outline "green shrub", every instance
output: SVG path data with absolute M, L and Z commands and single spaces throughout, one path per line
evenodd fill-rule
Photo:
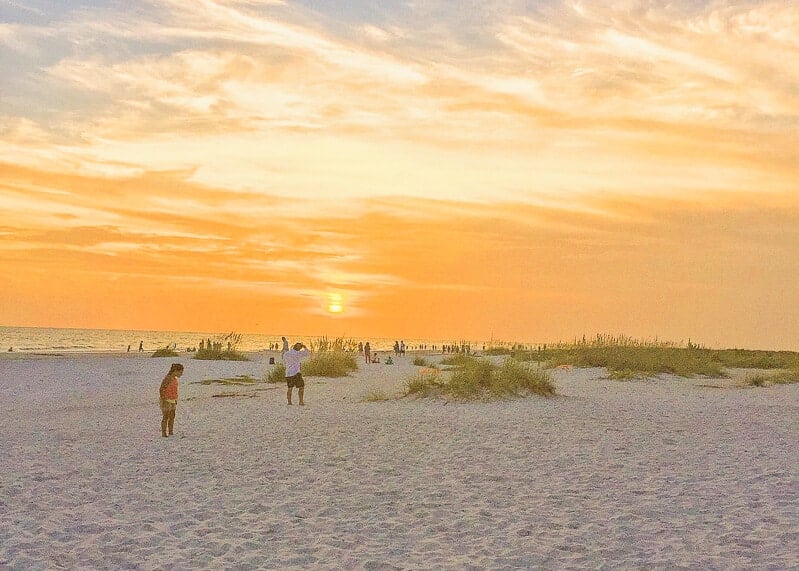
M 551 396 L 555 394 L 555 387 L 547 371 L 529 366 L 508 358 L 498 368 L 489 359 L 461 356 L 453 361 L 460 363 L 452 371 L 447 382 L 442 381 L 439 372 L 431 369 L 424 369 L 406 382 L 405 395 L 416 394 L 427 396 L 433 394 L 444 393 L 461 400 L 486 399 L 493 397 L 513 396 L 534 394 L 542 396 Z
M 764 387 L 776 384 L 788 384 L 799 383 L 799 368 L 764 374 L 756 374 L 747 376 L 744 382 L 746 386 Z
M 512 353 L 511 349 L 503 347 L 490 347 L 485 350 L 484 354 L 488 356 L 493 356 L 508 355 Z
M 191 383 L 204 385 L 219 384 L 227 386 L 249 386 L 258 382 L 257 379 L 253 378 L 248 375 L 238 375 L 240 376 L 233 377 L 214 379 L 208 379 L 200 381 L 195 381 Z
M 337 352 L 356 352 L 358 348 L 358 343 L 355 339 L 339 337 L 334 339 L 328 339 L 325 335 L 309 342 L 309 349 L 316 352 L 322 352 L 326 351 Z
M 404 396 L 415 395 L 422 397 L 426 397 L 441 391 L 442 383 L 440 378 L 440 374 L 437 370 L 431 369 L 423 369 L 418 372 L 405 383 Z
M 542 396 L 555 396 L 555 386 L 549 374 L 546 370 L 529 366 L 507 358 L 493 373 L 491 390 L 494 394 L 501 395 L 536 394 Z
M 266 382 L 273 383 L 281 383 L 285 382 L 285 365 L 281 362 L 272 367 L 267 374 L 266 378 Z
M 358 366 L 354 355 L 339 351 L 323 351 L 314 354 L 301 364 L 301 371 L 304 375 L 311 376 L 334 377 L 341 377 L 346 376 L 352 371 L 358 370 Z
M 413 365 L 418 366 L 427 366 L 428 362 L 423 357 L 417 356 L 415 356 L 413 361 Z
M 447 391 L 456 398 L 467 399 L 479 396 L 486 391 L 490 390 L 492 379 L 493 365 L 489 360 L 470 357 L 459 359 L 460 365 L 452 372 L 451 377 L 447 385 Z
M 170 357 L 179 357 L 178 353 L 168 347 L 164 347 L 166 348 L 161 348 L 156 350 L 152 355 L 153 358 Z
M 555 366 L 568 364 L 579 367 L 605 367 L 610 377 L 616 379 L 640 378 L 665 373 L 688 377 L 695 375 L 703 375 L 715 377 L 725 376 L 724 368 L 743 368 L 788 369 L 799 368 L 799 353 L 788 351 L 763 351 L 736 349 L 713 350 L 689 341 L 687 346 L 679 346 L 675 343 L 656 340 L 637 340 L 623 336 L 597 335 L 595 339 L 588 340 L 584 338 L 571 344 L 543 345 L 532 351 L 513 351 L 512 356 L 519 361 L 547 361 L 550 366 Z
M 242 353 L 232 349 L 230 350 L 205 349 L 205 348 L 197 351 L 194 355 L 193 359 L 204 360 L 216 360 L 239 361 L 249 361 L 250 359 Z
M 468 355 L 459 353 L 448 357 L 442 360 L 441 363 L 443 365 L 455 366 L 456 367 L 466 366 L 472 361 L 476 359 Z
M 230 333 L 217 335 L 208 346 L 206 346 L 196 352 L 193 358 L 200 360 L 216 360 L 239 361 L 249 361 L 249 357 L 236 350 L 242 339 L 242 335 L 231 331 Z
M 667 347 L 649 347 L 627 346 L 603 347 L 579 346 L 546 350 L 539 358 L 546 357 L 548 366 L 553 367 L 567 364 L 579 367 L 605 367 L 611 378 L 624 379 L 653 376 L 662 373 L 667 373 L 688 377 L 698 374 L 715 377 L 724 376 L 723 366 L 707 351 Z

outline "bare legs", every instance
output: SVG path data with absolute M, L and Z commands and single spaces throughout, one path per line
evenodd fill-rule
M 299 406 L 305 406 L 304 401 L 304 387 L 298 387 Z M 287 404 L 292 406 L 292 388 L 287 388 Z
M 174 409 L 170 411 L 164 411 L 162 420 L 161 425 L 162 437 L 166 437 L 170 436 L 174 434 L 174 427 L 175 411 Z

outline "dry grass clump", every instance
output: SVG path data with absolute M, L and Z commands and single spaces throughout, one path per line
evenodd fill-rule
M 420 356 L 416 356 L 413 361 L 413 365 L 418 366 L 428 366 L 428 363 L 426 359 Z
M 459 400 L 472 400 L 536 394 L 542 396 L 551 396 L 555 394 L 555 388 L 547 371 L 508 359 L 499 366 L 494 365 L 490 360 L 464 356 L 456 356 L 452 360 L 458 363 L 451 372 L 449 380 L 445 381 L 437 370 L 425 369 L 419 372 L 406 383 L 405 395 L 432 396 L 445 394 Z
M 470 362 L 474 360 L 475 358 L 465 354 L 459 353 L 445 358 L 441 361 L 441 365 L 453 366 L 456 367 L 467 366 Z
M 160 348 L 155 351 L 152 355 L 153 358 L 170 357 L 175 357 L 179 356 L 177 352 L 168 347 L 163 347 L 165 348 Z
M 612 347 L 583 348 L 572 351 L 570 355 L 562 355 L 560 359 L 554 358 L 555 364 L 571 364 L 577 366 L 606 367 L 610 377 L 614 379 L 627 379 L 639 377 L 647 377 L 663 373 L 686 377 L 697 375 L 716 377 L 725 376 L 722 365 L 706 352 L 670 347 L 649 347 L 620 346 Z
M 390 395 L 384 391 L 376 389 L 371 391 L 364 395 L 362 402 L 382 402 L 387 401 L 393 399 Z
M 529 366 L 507 358 L 494 372 L 491 390 L 496 394 L 508 394 L 512 395 L 525 394 L 534 394 L 547 397 L 555 395 L 555 386 L 549 374 L 546 370 Z
M 535 350 L 514 350 L 511 354 L 516 360 L 546 362 L 549 366 L 570 365 L 581 367 L 606 367 L 611 378 L 620 380 L 653 376 L 663 372 L 685 377 L 700 375 L 723 378 L 725 368 L 745 368 L 786 369 L 799 368 L 799 353 L 787 351 L 761 351 L 737 349 L 714 350 L 688 341 L 687 345 L 682 346 L 672 342 L 657 340 L 638 340 L 624 336 L 597 335 L 594 339 L 581 339 L 569 344 L 542 345 Z
M 285 366 L 283 362 L 278 363 L 269 370 L 264 380 L 269 383 L 281 383 L 285 382 Z
M 423 369 L 418 372 L 406 382 L 405 387 L 404 396 L 408 396 L 412 395 L 420 397 L 426 397 L 441 394 L 444 384 L 442 380 L 440 371 L 433 369 Z
M 332 377 L 341 377 L 346 376 L 352 371 L 358 370 L 358 364 L 353 354 L 347 353 L 340 351 L 323 351 L 314 354 L 301 364 L 301 371 L 303 375 L 311 376 Z
M 236 349 L 242 339 L 242 335 L 238 333 L 232 332 L 231 333 L 219 335 L 215 337 L 210 347 L 206 346 L 196 352 L 193 358 L 200 360 L 216 360 L 239 361 L 249 361 L 248 357 Z
M 768 373 L 760 373 L 749 375 L 745 378 L 744 382 L 745 386 L 766 387 L 778 384 L 788 384 L 799 383 L 799 368 L 791 369 Z
M 330 339 L 325 336 L 323 336 L 309 342 L 309 349 L 315 352 L 322 352 L 326 351 L 337 352 L 356 352 L 358 349 L 358 343 L 355 339 L 339 337 L 334 339 Z
M 216 360 L 239 361 L 247 361 L 251 360 L 247 356 L 240 352 L 235 350 L 199 349 L 194 355 L 193 359 L 204 360 Z
M 788 351 L 770 351 L 735 349 L 727 349 L 723 350 L 708 350 L 715 360 L 719 361 L 723 366 L 733 368 L 785 369 L 799 369 L 799 353 Z
M 200 381 L 195 381 L 191 383 L 204 385 L 219 384 L 227 386 L 249 386 L 259 382 L 258 380 L 247 375 L 238 375 L 240 376 L 215 379 L 208 379 Z
M 472 358 L 453 371 L 450 381 L 447 387 L 449 392 L 453 397 L 467 400 L 484 398 L 515 396 L 535 394 L 542 396 L 551 396 L 555 394 L 555 387 L 547 372 L 507 358 L 500 366 L 495 366 L 489 360 Z

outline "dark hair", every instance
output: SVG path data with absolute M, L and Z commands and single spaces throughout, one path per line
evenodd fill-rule
M 173 363 L 171 366 L 168 374 L 170 375 L 176 372 L 182 371 L 184 370 L 184 366 L 182 364 L 178 363 Z
M 298 342 L 294 344 L 293 348 L 295 351 L 299 351 L 303 346 L 303 344 L 299 342 Z

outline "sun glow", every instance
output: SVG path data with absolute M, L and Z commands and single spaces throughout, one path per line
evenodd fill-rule
M 343 296 L 339 293 L 332 292 L 328 293 L 327 300 L 327 311 L 332 314 L 339 314 L 344 311 Z

